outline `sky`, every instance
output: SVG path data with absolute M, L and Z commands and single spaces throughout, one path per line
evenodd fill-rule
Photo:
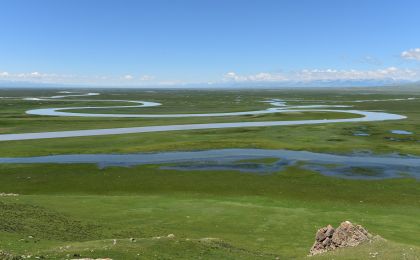
M 207 86 L 229 84 L 265 84 L 328 81 L 332 80 L 355 81 L 365 80 L 382 81 L 390 80 L 398 82 L 420 80 L 420 1 L 414 0 L 191 0 L 0 0 L 0 81 L 65 84 L 82 84 L 94 86 L 175 86 L 193 84 Z

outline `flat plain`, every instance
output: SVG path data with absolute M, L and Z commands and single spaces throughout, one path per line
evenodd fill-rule
M 168 170 L 152 164 L 127 167 L 116 166 L 101 168 L 93 164 L 0 164 L 0 193 L 14 193 L 20 196 L 0 196 L 0 250 L 16 256 L 27 255 L 55 259 L 86 257 L 110 257 L 115 259 L 158 258 L 162 259 L 189 258 L 299 259 L 307 256 L 317 229 L 328 224 L 336 225 L 345 219 L 361 224 L 374 234 L 378 234 L 386 240 L 352 249 L 346 249 L 315 258 L 366 259 L 374 252 L 386 259 L 415 259 L 420 253 L 418 237 L 420 222 L 420 185 L 416 178 L 402 176 L 398 178 L 368 180 L 331 177 L 294 165 L 277 172 L 263 175 L 231 170 Z M 103 118 L 57 117 L 26 115 L 25 111 L 38 108 L 127 105 L 127 102 L 113 102 L 105 100 L 141 100 L 163 103 L 160 107 L 140 108 L 92 109 L 75 110 L 74 112 L 163 114 L 174 113 L 207 113 L 263 110 L 271 106 L 263 100 L 282 99 L 289 105 L 350 105 L 352 110 L 381 111 L 407 116 L 407 119 L 393 121 L 292 126 L 238 128 L 132 134 L 0 142 L 0 157 L 20 157 L 68 154 L 122 154 L 173 151 L 190 151 L 229 148 L 283 149 L 336 154 L 350 154 L 420 156 L 420 90 L 413 88 L 385 88 L 369 88 L 252 90 L 141 90 L 118 89 L 97 90 L 101 95 L 89 97 L 70 97 L 53 101 L 23 100 L 28 97 L 45 97 L 57 95 L 58 89 L 0 90 L 0 106 L 0 134 L 180 124 L 257 121 L 352 118 L 358 116 L 347 113 L 312 111 L 308 112 L 198 118 Z M 410 131 L 410 135 L 392 134 L 392 130 Z M 76 90 L 85 94 L 92 90 Z M 269 158 L 259 162 L 271 163 Z

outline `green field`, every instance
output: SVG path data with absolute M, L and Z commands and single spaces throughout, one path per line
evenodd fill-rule
M 235 171 L 180 171 L 159 169 L 159 165 L 99 168 L 94 165 L 57 165 L 53 164 L 35 165 L 0 164 L 0 192 L 21 194 L 15 197 L 0 197 L 0 251 L 16 256 L 29 255 L 53 259 L 66 259 L 86 257 L 109 257 L 115 259 L 277 259 L 305 259 L 314 240 L 316 229 L 329 224 L 336 226 L 345 219 L 364 225 L 370 232 L 381 235 L 387 241 L 378 241 L 355 248 L 340 250 L 314 259 L 370 259 L 370 253 L 377 252 L 380 259 L 418 259 L 420 255 L 420 184 L 416 179 L 408 178 L 369 181 L 338 179 L 295 167 L 288 167 L 283 171 L 268 175 L 247 174 Z M 355 109 L 387 112 L 405 115 L 407 119 L 398 121 L 248 128 L 169 132 L 90 137 L 0 142 L 0 157 L 8 157 L 84 153 L 126 153 L 160 151 L 178 151 L 220 148 L 259 148 L 300 150 L 334 153 L 346 153 L 368 151 L 376 154 L 391 153 L 420 155 L 420 100 L 391 101 L 387 99 L 420 98 L 420 90 L 392 91 L 384 88 L 309 90 L 222 90 L 217 91 L 167 90 L 156 91 L 136 90 L 98 90 L 104 95 L 88 97 L 77 97 L 54 101 L 22 101 L 22 97 L 53 96 L 57 90 L 0 90 L 0 97 L 16 97 L 12 99 L 0 99 L 0 134 L 173 124 L 252 121 L 346 118 L 358 115 L 316 112 L 209 118 L 132 118 L 120 119 L 30 116 L 24 113 L 29 109 L 52 107 L 126 105 L 122 103 L 77 101 L 81 99 L 124 99 L 162 102 L 162 107 L 106 110 L 84 110 L 89 112 L 112 113 L 186 113 L 246 111 L 266 109 L 269 105 L 259 101 L 271 98 L 290 99 L 288 105 L 320 104 L 319 100 L 336 105 L 353 105 Z M 395 129 L 411 131 L 412 135 L 394 135 L 389 132 Z M 389 101 L 351 103 L 355 100 L 385 100 Z M 371 136 L 353 136 L 358 130 Z

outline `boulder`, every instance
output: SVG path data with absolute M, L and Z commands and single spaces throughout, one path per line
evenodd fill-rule
M 356 225 L 348 221 L 340 223 L 340 226 L 335 229 L 330 225 L 329 225 L 318 230 L 315 237 L 315 242 L 310 250 L 309 255 L 310 256 L 316 255 L 322 253 L 339 248 L 346 247 L 353 247 L 367 241 L 370 241 L 373 237 L 366 229 L 359 225 Z

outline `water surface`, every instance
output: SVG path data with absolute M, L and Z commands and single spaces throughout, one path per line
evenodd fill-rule
M 71 164 L 96 164 L 101 168 L 113 166 L 121 166 L 128 167 L 138 165 L 157 164 L 163 169 L 182 170 L 231 170 L 259 174 L 271 174 L 281 171 L 290 166 L 295 166 L 320 173 L 324 175 L 353 179 L 377 179 L 396 178 L 405 176 L 420 178 L 420 157 L 391 154 L 379 156 L 367 153 L 342 155 L 310 152 L 303 151 L 258 149 L 218 149 L 214 150 L 174 152 L 123 154 L 78 154 L 12 158 L 0 158 L 0 164 L 23 164 L 46 163 Z
M 413 134 L 412 132 L 403 130 L 391 130 L 390 132 L 394 134 L 405 135 L 409 135 Z

